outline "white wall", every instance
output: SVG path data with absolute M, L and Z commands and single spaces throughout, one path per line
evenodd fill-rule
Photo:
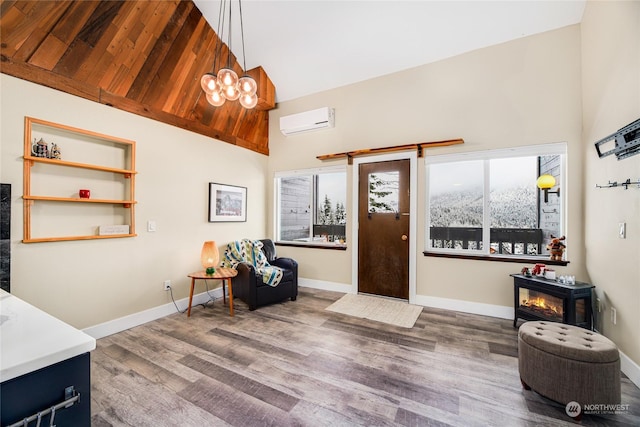
M 640 364 L 640 187 L 628 188 L 596 189 L 595 185 L 615 181 L 621 182 L 629 178 L 633 181 L 640 180 L 640 154 L 621 160 L 613 156 L 599 158 L 594 147 L 595 142 L 613 133 L 622 127 L 640 118 L 640 2 L 612 1 L 606 2 L 588 1 L 582 24 L 583 127 L 584 161 L 585 220 L 586 266 L 605 308 L 600 317 L 600 330 L 617 343 L 620 348 L 636 365 Z M 618 225 L 621 221 L 627 223 L 627 239 L 618 238 Z M 617 311 L 617 323 L 613 325 L 610 314 L 613 306 Z M 635 382 L 640 384 L 640 372 Z
M 12 184 L 11 271 L 11 293 L 76 327 L 85 328 L 165 304 L 170 302 L 169 293 L 162 290 L 162 281 L 172 279 L 176 300 L 188 296 L 188 273 L 200 270 L 199 257 L 203 240 L 215 240 L 220 245 L 239 238 L 261 238 L 265 236 L 265 222 L 267 157 L 232 145 L 5 75 L 0 73 L 1 163 L 0 182 Z M 29 116 L 136 141 L 136 200 L 136 226 L 138 238 L 21 244 L 23 218 L 22 199 L 24 116 Z M 248 221 L 241 223 L 208 223 L 208 182 L 215 182 L 248 187 Z M 147 220 L 157 221 L 157 232 L 146 232 Z
M 568 142 L 568 178 L 562 190 L 568 201 L 568 267 L 557 267 L 558 274 L 572 274 L 582 281 L 589 281 L 584 264 L 584 245 L 582 199 L 582 166 L 580 56 L 580 27 L 576 25 L 479 50 L 435 63 L 282 103 L 270 116 L 270 135 L 269 182 L 271 194 L 273 173 L 277 171 L 346 163 L 346 159 L 321 163 L 315 156 L 345 151 L 456 138 L 464 138 L 465 144 L 446 148 L 427 149 L 427 155 L 472 151 L 558 142 Z M 464 301 L 492 306 L 513 307 L 513 282 L 509 274 L 521 270 L 521 264 L 427 257 L 423 256 L 425 228 L 425 167 L 420 158 L 418 177 L 418 213 L 417 252 L 417 286 L 418 302 Z M 283 247 L 277 250 L 299 260 L 301 277 L 318 280 L 328 277 L 334 282 L 350 284 L 352 275 L 352 246 L 345 252 L 315 249 Z M 336 113 L 336 128 L 306 134 L 284 137 L 278 130 L 279 117 L 323 106 L 335 107 Z M 271 202 L 269 230 L 273 230 Z M 353 176 L 349 166 L 348 177 Z

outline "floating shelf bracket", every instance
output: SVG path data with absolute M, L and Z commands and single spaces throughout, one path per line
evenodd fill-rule
M 613 154 L 615 154 L 618 160 L 632 156 L 640 153 L 640 118 L 614 133 L 596 142 L 595 147 L 599 157 L 601 158 Z M 613 140 L 616 145 L 612 149 L 602 152 L 601 149 L 601 145 L 609 143 L 610 144 Z
M 640 177 L 637 181 L 633 182 L 629 179 L 621 183 L 619 183 L 615 181 L 613 182 L 609 181 L 608 184 L 604 185 L 600 185 L 596 184 L 596 188 L 607 188 L 620 187 L 618 186 L 624 187 L 625 190 L 627 190 L 629 186 L 636 185 L 637 185 L 637 188 L 640 188 Z

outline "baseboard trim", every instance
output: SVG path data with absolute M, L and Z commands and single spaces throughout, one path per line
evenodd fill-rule
M 84 332 L 96 339 L 99 339 L 166 316 L 176 312 L 176 308 L 172 302 L 96 325 L 83 329 Z M 347 284 L 309 279 L 299 278 L 299 285 L 312 288 L 347 293 L 351 292 L 351 285 Z M 193 306 L 207 302 L 211 297 L 205 292 L 193 296 Z M 185 310 L 188 305 L 188 298 L 184 298 L 175 302 L 180 311 Z M 222 298 L 222 292 L 221 287 L 208 292 L 216 299 Z
M 640 366 L 631 359 L 625 354 L 620 350 L 621 370 L 636 386 L 640 388 Z
M 299 286 L 307 287 L 317 289 L 331 291 L 347 293 L 352 293 L 352 285 L 336 282 L 331 282 L 313 279 L 299 278 L 298 280 Z
M 473 302 L 437 297 L 433 297 L 420 295 L 416 295 L 415 300 L 411 303 L 428 307 L 438 308 L 468 313 L 488 316 L 506 319 L 513 320 L 514 316 L 514 312 L 513 307 L 502 306 L 482 303 Z
M 116 319 L 83 329 L 84 332 L 96 339 L 102 338 L 157 319 L 176 313 L 176 308 L 173 302 L 149 309 Z M 210 293 L 215 299 L 222 298 L 222 290 L 219 288 L 210 291 L 194 295 L 192 306 L 205 303 L 210 300 Z M 175 301 L 180 311 L 185 310 L 188 305 L 188 297 Z

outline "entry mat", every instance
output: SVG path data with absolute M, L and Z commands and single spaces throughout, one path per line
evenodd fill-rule
M 325 309 L 327 310 L 352 316 L 372 320 L 406 328 L 412 328 L 423 309 L 423 306 L 412 305 L 405 302 L 367 295 L 345 294 L 345 295 Z

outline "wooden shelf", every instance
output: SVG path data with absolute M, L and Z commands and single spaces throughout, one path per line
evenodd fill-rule
M 77 236 L 73 236 L 51 237 L 41 238 L 23 239 L 22 242 L 25 243 L 33 243 L 46 242 L 63 241 L 86 240 L 117 238 L 137 237 L 137 234 L 121 234 L 119 235 L 97 235 Z
M 65 166 L 85 169 L 116 173 L 122 174 L 126 176 L 136 174 L 136 171 L 102 166 L 97 165 L 65 161 L 61 160 L 45 158 L 30 156 L 24 156 L 24 159 L 34 162 L 38 162 L 48 164 L 53 164 L 57 166 Z
M 135 237 L 135 175 L 135 141 L 128 140 L 30 117 L 25 117 L 23 172 L 24 228 L 23 243 L 29 243 Z M 72 161 L 32 155 L 32 146 L 38 138 L 45 139 L 46 144 L 62 141 L 63 155 L 76 161 Z M 61 197 L 55 194 L 72 194 L 77 190 L 68 184 L 78 181 L 78 189 L 87 179 L 99 188 L 94 194 L 105 194 L 111 197 L 122 195 L 123 199 L 109 199 L 69 197 Z M 93 226 L 91 218 L 96 218 L 96 222 L 112 222 L 109 218 L 113 218 L 113 223 L 103 225 L 127 225 L 129 233 L 108 235 L 88 234 Z M 64 168 L 73 168 L 86 171 L 88 173 L 64 173 Z M 121 210 L 115 211 L 105 205 L 121 206 L 128 210 L 123 215 Z M 70 236 L 54 236 L 63 230 L 68 230 L 64 233 L 78 233 Z M 74 204 L 78 208 L 65 207 L 57 202 Z M 35 237 L 31 234 L 33 229 L 37 229 L 40 236 Z M 101 165 L 104 161 L 113 163 L 112 167 Z M 53 173 L 51 168 L 63 167 Z M 40 195 L 32 195 L 33 188 Z M 95 208 L 87 209 L 88 204 L 92 204 Z M 107 175 L 94 173 L 94 171 L 106 173 Z M 50 215 L 57 221 L 49 221 Z M 54 204 L 46 204 L 41 202 L 54 202 Z M 94 164 L 87 161 L 97 160 Z
M 43 201 L 66 202 L 93 203 L 118 204 L 129 205 L 135 204 L 138 202 L 131 200 L 118 200 L 96 199 L 73 198 L 69 198 L 46 196 L 23 196 L 23 200 L 38 200 Z

